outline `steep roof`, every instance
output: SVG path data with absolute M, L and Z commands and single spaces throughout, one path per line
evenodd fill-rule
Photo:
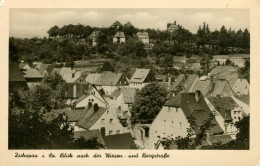
M 115 21 L 111 26 L 122 26 L 122 25 L 119 21 Z
M 69 74 L 76 73 L 76 70 L 74 69 L 72 69 L 68 67 L 63 67 L 59 70 L 59 74 L 63 77 L 65 74 Z
M 115 97 L 117 99 L 120 95 L 121 93 L 121 89 L 115 89 L 110 96 L 111 99 Z
M 213 89 L 211 93 L 211 96 L 215 96 L 219 95 L 224 96 L 230 96 L 234 95 L 234 93 L 228 82 L 225 80 L 219 80 L 214 84 L 213 85 Z
M 104 141 L 101 134 L 98 129 L 94 129 L 96 130 L 79 131 L 74 131 L 74 139 L 78 139 L 82 137 L 86 140 L 92 139 L 93 138 L 97 138 L 97 140 L 100 144 L 105 145 Z
M 84 110 L 85 109 L 74 109 L 72 110 L 66 109 L 62 110 L 60 110 L 57 112 L 62 113 L 66 113 L 68 119 L 66 119 L 70 122 L 76 122 L 83 116 Z
M 90 39 L 91 38 L 97 37 L 100 32 L 101 31 L 95 31 L 97 30 L 93 31 L 94 32 L 90 35 Z
M 135 143 L 130 133 L 122 133 L 124 134 L 119 134 L 106 136 L 103 138 L 106 146 L 108 150 L 109 149 L 134 149 L 135 147 Z
M 38 70 L 38 72 L 42 75 L 44 72 L 45 70 L 48 74 L 52 74 L 51 73 L 55 67 L 55 64 L 42 64 Z
M 199 94 L 199 101 L 198 103 L 195 99 L 195 93 L 191 92 L 187 93 L 178 93 L 175 97 L 169 98 L 171 99 L 167 102 L 166 102 L 165 106 L 181 108 L 186 118 L 194 117 L 194 120 L 195 124 L 191 124 L 192 129 L 197 133 L 199 132 L 199 126 L 203 125 L 205 120 L 208 120 L 211 113 L 211 112 L 207 104 L 204 99 L 203 95 L 201 94 Z M 213 124 L 215 124 L 215 126 L 210 129 L 211 132 L 216 133 L 222 133 L 223 131 L 218 124 L 214 118 L 211 122 Z
M 143 83 L 147 77 L 148 75 L 151 70 L 149 69 L 144 69 L 136 68 L 136 70 L 134 74 L 130 80 L 130 82 L 135 83 Z
M 86 80 L 85 78 L 86 82 L 88 82 L 92 84 L 94 84 L 97 80 L 102 74 L 96 73 L 89 73 L 86 78 Z
M 73 83 L 78 79 L 81 77 L 84 77 L 80 75 L 75 75 L 68 73 L 69 74 L 65 74 L 63 75 L 63 79 L 64 79 L 66 83 Z
M 99 85 L 110 85 L 108 86 L 118 85 L 119 81 L 123 74 L 121 73 L 113 73 L 109 71 L 105 72 L 103 72 L 101 76 L 100 75 L 94 84 Z
M 177 91 L 188 92 L 190 89 L 195 80 L 198 78 L 198 75 L 194 74 L 180 74 L 176 80 L 173 84 L 170 89 L 173 91 Z M 183 89 L 180 88 L 183 87 Z
M 213 97 L 215 98 L 208 98 L 208 99 L 215 108 L 220 114 L 223 118 L 225 120 L 232 120 L 231 114 L 231 110 L 235 108 L 237 106 L 238 106 L 234 100 L 233 101 L 232 97 L 223 97 L 219 98 Z
M 233 85 L 237 79 L 238 77 L 237 69 L 233 68 L 235 67 L 229 66 L 216 66 L 209 74 L 214 76 L 217 78 L 215 78 L 216 80 L 223 79 L 227 80 L 232 87 Z
M 118 31 L 114 36 L 114 38 L 125 38 L 125 36 L 124 32 L 122 32 Z
M 131 88 L 125 87 L 121 89 L 123 97 L 125 104 L 130 104 L 134 103 L 134 99 L 136 94 L 136 90 L 135 88 Z
M 19 64 L 19 68 L 21 68 L 21 69 L 27 64 L 24 62 L 20 62 Z
M 20 68 L 19 68 L 18 64 L 13 62 L 9 62 L 9 81 L 20 81 L 25 82 L 25 79 Z
M 233 96 L 244 103 L 248 105 L 250 104 L 250 96 L 248 95 L 239 95 L 241 96 L 235 95 L 237 96 Z
M 23 69 L 24 75 L 24 77 L 27 78 L 43 78 L 43 76 L 35 69 L 25 69 L 24 71 Z
M 123 25 L 126 27 L 131 27 L 132 26 L 133 28 L 133 25 L 129 22 L 128 22 Z
M 200 92 L 204 95 L 202 96 L 206 96 L 208 93 L 210 89 L 211 83 L 211 81 L 210 80 L 200 81 L 202 80 L 198 81 L 197 81 L 192 91 L 195 92 L 197 90 L 202 91 Z
M 88 129 L 92 127 L 100 117 L 104 114 L 107 109 L 103 107 L 98 107 L 98 109 L 95 113 L 94 110 L 94 106 L 90 106 L 92 107 L 86 107 L 83 117 L 79 119 L 79 120 L 76 125 L 78 125 L 78 126 L 88 130 Z

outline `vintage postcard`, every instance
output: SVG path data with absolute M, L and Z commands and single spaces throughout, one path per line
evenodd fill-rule
M 1 96 L 2 110 L 0 114 L 1 137 L 0 146 L 0 165 L 63 165 L 80 164 L 97 165 L 108 164 L 119 165 L 124 164 L 187 165 L 260 165 L 260 138 L 259 107 L 257 103 L 259 88 L 258 74 L 260 19 L 260 1 L 254 0 L 247 1 L 239 0 L 213 2 L 195 1 L 141 1 L 80 1 L 74 2 L 49 0 L 45 1 L 10 1 L 1 1 L 0 19 L 1 33 L 0 40 L 2 77 Z

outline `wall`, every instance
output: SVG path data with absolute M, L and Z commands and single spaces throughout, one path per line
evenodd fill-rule
M 158 137 L 156 136 L 160 136 L 160 138 L 167 137 L 169 138 L 170 137 L 174 138 L 179 136 L 183 137 L 187 136 L 187 128 L 191 127 L 190 126 L 181 108 L 179 108 L 164 106 L 153 122 L 150 127 L 149 136 L 149 149 L 154 149 L 154 142 L 155 144 L 158 140 Z M 181 126 L 180 128 L 180 124 L 181 122 Z M 170 107 L 170 111 L 169 109 Z
M 92 94 L 89 95 L 75 106 L 77 108 L 81 107 L 85 107 L 88 106 L 88 102 L 92 102 L 92 105 L 96 104 L 95 103 L 99 104 L 97 105 L 101 107 L 106 107 L 105 101 L 103 100 L 101 100 L 96 97 Z

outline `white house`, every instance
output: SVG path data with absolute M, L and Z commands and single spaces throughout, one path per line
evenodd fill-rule
M 113 43 L 125 43 L 125 36 L 124 32 L 122 32 L 118 31 L 114 36 L 113 39 Z
M 137 35 L 138 39 L 144 43 L 146 45 L 144 46 L 149 46 L 149 37 L 148 32 L 138 32 Z
M 248 95 L 250 91 L 250 85 L 246 79 L 237 79 L 232 88 L 234 92 L 238 95 Z
M 150 83 L 155 82 L 155 77 L 152 73 L 150 69 L 144 69 L 136 68 L 136 70 L 134 74 L 130 80 L 130 87 L 132 87 L 140 89 L 144 87 L 146 85 Z

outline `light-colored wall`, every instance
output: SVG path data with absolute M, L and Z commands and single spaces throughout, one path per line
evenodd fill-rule
M 181 108 L 179 108 L 164 106 L 153 122 L 150 127 L 149 136 L 149 149 L 154 149 L 154 144 L 160 139 L 156 136 L 160 136 L 160 138 L 166 137 L 170 137 L 174 138 L 179 136 L 184 137 L 188 136 L 187 135 L 187 128 L 190 128 L 190 126 L 185 115 L 184 114 Z M 181 126 L 180 128 L 180 124 L 181 122 Z
M 130 85 L 129 83 L 130 87 L 137 88 L 137 89 L 141 89 L 148 84 L 150 83 L 130 83 Z
M 101 100 L 96 97 L 92 94 L 89 95 L 75 106 L 77 108 L 84 107 L 88 106 L 88 102 L 92 102 L 93 106 L 96 102 L 98 105 L 98 106 L 102 107 L 106 107 L 105 101 L 103 100 Z M 93 98 L 93 102 L 92 100 Z
M 238 95 L 248 95 L 250 90 L 250 85 L 246 79 L 238 79 L 235 83 L 232 88 L 234 92 Z
M 250 111 L 250 106 L 243 102 L 239 100 L 233 96 L 232 97 L 237 104 L 242 108 L 243 112 L 247 115 L 249 115 Z
M 231 116 L 233 120 L 233 123 L 237 122 L 237 120 L 238 122 L 240 118 L 240 121 L 243 117 L 242 112 L 242 108 L 239 106 L 235 107 L 235 108 L 231 110 Z
M 110 110 L 109 110 L 105 112 L 97 121 L 90 129 L 91 130 L 95 129 L 99 129 L 99 130 L 103 127 L 105 127 L 105 135 L 109 135 L 109 131 L 111 130 L 113 131 L 112 135 L 116 134 L 116 131 L 119 130 L 120 130 L 120 133 L 124 133 L 125 132 L 123 127 L 118 120 L 115 115 L 114 116 Z M 102 119 L 104 119 L 104 124 L 101 123 Z M 113 119 L 113 122 L 111 123 L 110 124 L 110 119 Z

